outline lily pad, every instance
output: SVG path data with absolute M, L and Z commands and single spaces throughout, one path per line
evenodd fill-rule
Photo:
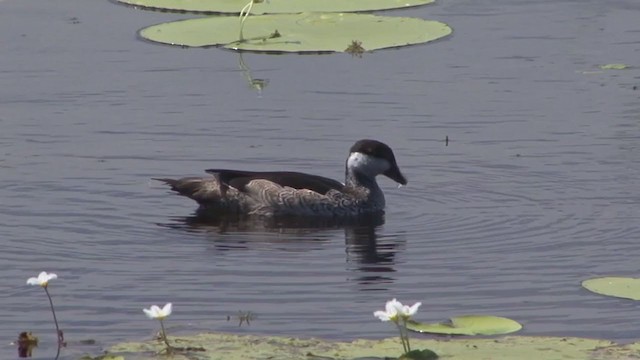
M 250 16 L 244 24 L 243 41 L 239 41 L 240 22 L 237 17 L 225 16 L 217 16 L 171 22 L 151 26 L 140 30 L 140 37 L 155 42 L 186 47 L 199 47 L 220 46 L 234 50 L 273 53 L 312 53 L 345 52 L 356 44 L 365 51 L 369 51 L 429 42 L 449 35 L 453 30 L 443 22 L 425 20 L 416 18 L 379 16 L 366 14 L 340 13 L 302 13 L 300 14 L 285 14 Z
M 614 64 L 609 64 L 601 65 L 600 68 L 604 70 L 623 70 L 628 68 L 628 65 L 624 64 L 612 63 Z
M 582 282 L 582 286 L 588 290 L 598 294 L 635 300 L 640 300 L 640 279 L 636 278 L 618 277 L 604 277 L 600 278 L 595 278 L 586 280 Z
M 518 331 L 522 328 L 522 325 L 512 319 L 501 317 L 485 315 L 464 315 L 462 316 L 452 317 L 448 322 L 440 323 L 434 323 L 430 324 L 411 321 L 407 323 L 407 329 L 423 333 L 428 333 L 452 335 L 491 335 L 506 334 Z
M 256 14 L 293 13 L 308 12 L 348 12 L 384 10 L 419 6 L 435 2 L 433 0 L 317 0 L 271 0 L 254 4 L 251 13 Z M 247 4 L 248 0 L 163 0 L 116 0 L 120 3 L 151 10 L 163 10 L 181 12 L 189 12 L 209 14 L 238 14 L 243 7 Z

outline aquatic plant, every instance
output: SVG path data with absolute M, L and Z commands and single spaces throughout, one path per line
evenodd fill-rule
M 240 327 L 244 323 L 248 324 L 246 325 L 251 325 L 251 321 L 253 321 L 256 317 L 256 315 L 251 311 L 245 311 L 247 312 L 242 311 L 238 311 L 237 315 L 235 317 L 238 321 L 239 322 L 238 326 Z M 227 319 L 226 317 L 227 322 L 231 320 L 232 316 L 231 315 L 227 315 Z
M 152 305 L 149 309 L 143 308 L 143 312 L 151 319 L 155 319 L 159 321 L 161 326 L 161 332 L 160 336 L 166 346 L 166 353 L 173 353 L 173 347 L 169 343 L 166 335 L 166 331 L 163 322 L 164 319 L 169 316 L 172 312 L 172 303 L 167 303 L 162 309 L 156 305 Z
M 56 335 L 58 342 L 57 353 L 55 359 L 58 359 L 60 354 L 60 350 L 64 343 L 63 333 L 60 330 L 51 296 L 48 290 L 48 284 L 50 280 L 57 279 L 57 274 L 53 273 L 48 273 L 43 271 L 36 277 L 32 277 L 28 279 L 26 283 L 29 285 L 36 285 L 41 286 L 44 290 L 48 298 L 54 321 L 56 329 Z
M 420 301 L 411 306 L 404 305 L 395 299 L 386 302 L 385 311 L 375 311 L 373 315 L 382 321 L 391 321 L 396 324 L 399 331 L 401 340 L 405 354 L 411 351 L 407 329 L 407 322 L 417 311 L 421 305 Z
M 426 333 L 446 335 L 464 335 L 468 336 L 485 335 L 498 335 L 512 333 L 522 329 L 522 325 L 516 321 L 508 318 L 489 315 L 459 315 L 451 318 L 447 321 L 436 323 L 421 323 L 413 320 L 409 320 L 406 325 L 408 330 L 422 333 Z
M 640 278 L 620 277 L 602 277 L 598 278 L 593 278 L 582 281 L 582 286 L 586 289 L 592 292 L 603 295 L 634 300 L 640 300 Z
M 255 14 L 297 13 L 308 12 L 365 12 L 396 9 L 404 9 L 433 3 L 435 0 L 369 0 L 365 1 L 359 0 L 308 0 L 302 1 L 280 0 L 270 0 L 268 5 L 259 3 L 251 10 Z M 120 4 L 132 6 L 136 8 L 150 10 L 173 11 L 181 13 L 191 13 L 210 15 L 238 15 L 238 10 L 247 0 L 204 1 L 184 0 L 115 0 Z
M 32 357 L 33 348 L 37 347 L 39 340 L 31 331 L 25 331 L 20 333 L 16 342 L 15 342 L 18 346 L 18 357 L 23 358 Z
M 399 357 L 397 353 L 397 338 L 348 340 L 346 341 L 324 340 L 316 338 L 283 336 L 269 336 L 245 333 L 208 332 L 175 338 L 184 346 L 204 348 L 206 353 L 195 354 L 188 359 L 275 359 L 280 360 L 343 359 L 368 359 L 372 360 L 393 359 L 407 359 L 407 356 Z M 412 338 L 412 347 L 423 349 L 428 348 L 437 349 L 443 359 L 468 360 L 490 359 L 495 360 L 583 360 L 587 359 L 612 360 L 632 359 L 640 353 L 640 342 L 620 344 L 609 340 L 560 336 L 553 337 L 536 335 L 522 336 L 514 336 L 482 338 L 430 337 Z M 157 348 L 158 344 L 147 341 L 115 344 L 107 350 L 112 354 L 124 354 L 127 359 L 170 360 L 170 358 L 160 357 L 150 354 L 150 350 Z M 174 357 L 182 359 L 187 357 Z
M 263 0 L 250 0 L 241 10 L 239 14 L 240 24 L 239 37 L 239 41 L 243 41 L 244 40 L 243 36 L 243 32 L 244 24 L 252 9 L 253 5 L 258 3 L 262 3 L 265 1 Z
M 383 16 L 368 14 L 340 13 L 305 13 L 262 15 L 254 15 L 255 6 L 248 21 L 246 9 L 240 17 L 241 32 L 239 41 L 238 24 L 238 17 L 226 16 L 214 16 L 168 22 L 143 28 L 139 33 L 142 38 L 153 42 L 184 47 L 206 47 L 215 46 L 237 51 L 246 51 L 262 53 L 305 53 L 310 54 L 340 52 L 358 53 L 425 43 L 450 35 L 453 29 L 441 22 L 415 18 Z

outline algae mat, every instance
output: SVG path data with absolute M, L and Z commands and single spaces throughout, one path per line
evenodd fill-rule
M 361 45 L 363 51 L 367 51 L 425 43 L 450 35 L 453 30 L 444 23 L 414 18 L 380 16 L 364 14 L 340 13 L 302 13 L 252 16 L 247 18 L 244 27 L 244 41 L 239 41 L 240 22 L 237 17 L 217 16 L 177 21 L 155 25 L 142 29 L 139 33 L 142 38 L 155 42 L 186 47 L 198 47 L 221 46 L 229 49 L 245 51 L 266 52 L 318 53 L 329 52 L 341 52 L 348 51 L 349 47 L 355 43 Z
M 402 347 L 397 337 L 378 340 L 358 340 L 351 342 L 334 342 L 311 338 L 305 339 L 282 337 L 268 337 L 219 333 L 209 333 L 186 337 L 169 337 L 170 342 L 177 347 L 198 349 L 202 348 L 206 351 L 196 351 L 174 354 L 171 358 L 175 360 L 189 359 L 206 360 L 220 359 L 229 360 L 263 359 L 294 360 L 308 359 L 339 360 L 397 358 L 400 354 Z M 562 337 L 511 336 L 498 338 L 479 339 L 473 338 L 421 339 L 415 336 L 411 338 L 412 349 L 432 349 L 443 359 L 470 360 L 574 360 L 581 359 L 610 360 L 640 358 L 640 348 L 639 344 L 619 345 L 607 340 Z M 112 347 L 109 352 L 122 355 L 126 359 L 148 359 L 165 358 L 154 354 L 164 348 L 158 340 L 140 343 L 122 343 Z

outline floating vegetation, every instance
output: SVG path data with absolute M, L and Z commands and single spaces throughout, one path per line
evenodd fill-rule
M 583 281 L 582 286 L 588 290 L 598 294 L 609 296 L 636 300 L 640 300 L 640 279 L 636 278 L 620 277 L 604 277 L 600 278 L 594 278 Z
M 387 358 L 395 360 L 398 356 L 398 337 L 376 340 L 360 339 L 348 342 L 327 341 L 314 338 L 304 339 L 281 336 L 277 337 L 220 333 L 208 333 L 175 338 L 176 342 L 194 347 L 203 347 L 207 351 L 173 355 L 173 360 L 204 360 L 221 359 L 230 360 L 263 359 L 293 360 L 308 359 L 382 359 Z M 443 359 L 468 360 L 488 359 L 497 360 L 582 360 L 586 359 L 601 360 L 618 360 L 636 358 L 640 350 L 640 343 L 621 345 L 605 340 L 569 337 L 509 336 L 500 338 L 413 339 L 412 343 L 413 347 L 433 349 Z M 109 352 L 127 354 L 127 359 L 157 359 L 155 352 L 162 348 L 162 344 L 155 341 L 140 342 L 130 342 L 114 345 Z
M 252 12 L 258 14 L 296 13 L 307 12 L 349 12 L 385 10 L 420 6 L 432 3 L 435 0 L 369 0 L 365 1 L 359 0 L 306 0 L 302 1 L 280 0 L 270 0 L 265 3 L 255 1 L 255 7 Z M 151 10 L 159 10 L 181 12 L 190 12 L 204 14 L 239 14 L 247 0 L 196 1 L 192 0 L 117 0 L 118 3 Z
M 95 356 L 97 357 L 85 356 L 82 357 L 78 360 L 125 360 L 124 356 L 115 355 L 111 354 L 103 354 L 105 355 Z
M 496 335 L 512 333 L 520 330 L 523 326 L 512 319 L 501 317 L 485 315 L 464 315 L 462 316 L 452 317 L 449 321 L 440 323 L 421 323 L 414 321 L 407 322 L 407 329 L 423 333 L 428 333 L 450 335 Z
M 250 326 L 250 322 L 256 319 L 257 317 L 253 312 L 249 311 L 243 312 L 245 311 L 238 311 L 238 313 L 234 316 L 232 316 L 228 315 L 226 319 L 226 320 L 231 322 L 232 318 L 236 318 L 239 322 L 238 326 L 242 326 L 243 322 Z
M 429 42 L 451 34 L 451 27 L 441 22 L 414 18 L 378 16 L 367 14 L 339 13 L 302 13 L 252 16 L 244 25 L 242 40 L 239 40 L 236 17 L 228 16 L 219 16 L 185 20 L 154 25 L 140 30 L 140 36 L 147 40 L 160 43 L 185 47 L 208 47 L 215 46 L 235 50 L 268 53 L 320 53 L 343 52 L 354 49 L 347 44 L 353 44 L 355 38 L 360 44 L 366 44 L 367 51 L 404 46 Z
M 600 69 L 607 70 L 621 70 L 628 69 L 629 67 L 629 66 L 625 64 L 614 63 L 610 64 L 601 65 L 600 68 Z
M 262 79 L 253 77 L 251 69 L 247 66 L 243 58 L 243 54 L 239 52 L 239 67 L 248 83 L 249 87 L 257 91 L 259 97 L 261 96 L 263 91 L 269 83 L 269 79 Z
M 38 346 L 39 339 L 29 331 L 25 331 L 20 333 L 16 342 L 18 346 L 18 357 L 23 358 L 32 357 L 33 349 Z
M 249 16 L 254 5 L 255 4 L 263 3 L 265 1 L 263 0 L 250 0 L 241 10 L 239 15 L 240 21 L 239 41 L 243 41 L 244 37 L 243 36 L 243 32 L 244 24 L 248 16 Z
M 345 49 L 345 52 L 352 55 L 353 56 L 362 57 L 362 55 L 365 51 L 364 47 L 362 47 L 362 43 L 361 41 L 353 40 L 351 44 Z
M 439 358 L 439 356 L 434 352 L 428 349 L 424 349 L 422 350 L 413 350 L 406 353 L 402 355 L 397 359 L 399 360 L 435 360 Z

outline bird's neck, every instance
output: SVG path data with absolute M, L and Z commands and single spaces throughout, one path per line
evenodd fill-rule
M 366 193 L 366 201 L 372 201 L 383 207 L 385 203 L 384 195 L 376 181 L 375 177 L 366 176 L 352 169 L 347 168 L 345 178 L 345 187 L 357 193 Z

